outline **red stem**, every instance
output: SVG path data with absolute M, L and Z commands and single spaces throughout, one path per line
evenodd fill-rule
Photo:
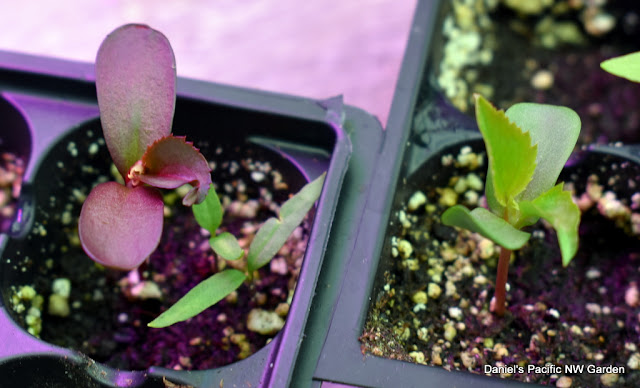
M 495 285 L 495 291 L 493 311 L 499 316 L 503 316 L 505 311 L 506 299 L 506 285 L 508 274 L 509 263 L 512 251 L 504 247 L 501 247 L 497 271 L 497 275 Z M 508 222 L 509 220 L 508 211 L 506 207 L 504 213 L 504 219 Z
M 505 311 L 506 297 L 506 286 L 509 264 L 511 254 L 511 250 L 501 247 L 497 271 L 497 275 L 495 285 L 495 307 L 494 312 L 499 316 L 503 316 Z

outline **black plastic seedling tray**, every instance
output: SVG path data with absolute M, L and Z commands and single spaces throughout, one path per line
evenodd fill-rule
M 417 7 L 381 150 L 367 182 L 367 197 L 358 219 L 339 219 L 333 229 L 338 230 L 348 221 L 353 235 L 350 239 L 339 246 L 329 246 L 330 257 L 341 257 L 341 261 L 331 268 L 331 274 L 323 273 L 320 278 L 316 306 L 334 305 L 333 310 L 311 310 L 310 327 L 326 332 L 326 340 L 322 343 L 304 342 L 300 353 L 309 352 L 318 363 L 308 368 L 314 380 L 314 387 L 321 387 L 323 382 L 329 381 L 341 386 L 370 387 L 524 387 L 533 385 L 510 380 L 484 376 L 463 371 L 448 371 L 443 368 L 378 357 L 364 350 L 361 341 L 370 304 L 375 303 L 385 265 L 390 266 L 381 259 L 393 211 L 417 189 L 421 182 L 440 173 L 442 155 L 457 152 L 464 144 L 482 152 L 484 145 L 474 119 L 451 105 L 428 77 L 435 72 L 437 52 L 442 49 L 441 25 L 447 2 L 419 1 Z M 640 164 L 640 147 L 634 145 L 618 147 L 608 146 L 589 147 L 589 154 L 624 158 L 632 163 Z M 591 163 L 589 158 L 578 158 L 572 163 Z M 426 179 L 408 182 L 417 175 Z M 298 368 L 293 376 L 303 372 L 305 368 Z M 318 322 L 325 322 L 317 327 L 311 326 Z
M 58 347 L 33 337 L 15 323 L 8 303 L 11 285 L 29 284 L 30 270 L 20 270 L 2 254 L 8 245 L 29 235 L 39 208 L 37 201 L 39 186 L 34 180 L 39 170 L 51 167 L 43 164 L 47 153 L 68 134 L 84 126 L 98 124 L 93 65 L 10 53 L 0 52 L 0 150 L 13 152 L 27 161 L 18 214 L 11 227 L 0 236 L 1 277 L 0 332 L 2 343 L 0 350 L 0 387 L 164 387 L 163 378 L 173 383 L 196 387 L 241 386 L 286 386 L 292 384 L 291 377 L 301 343 L 329 235 L 351 151 L 351 144 L 348 132 L 360 137 L 362 131 L 370 131 L 375 142 L 381 138 L 381 130 L 377 121 L 361 110 L 343 105 L 340 98 L 321 101 L 243 89 L 179 78 L 174 134 L 182 135 L 181 128 L 187 128 L 188 136 L 204 137 L 212 143 L 229 137 L 236 142 L 247 142 L 264 147 L 285 158 L 309 181 L 326 171 L 327 175 L 312 227 L 309 242 L 289 313 L 284 327 L 269 344 L 247 359 L 216 369 L 200 371 L 177 371 L 156 367 L 143 371 L 129 371 L 117 370 L 95 362 L 75 351 Z M 38 265 L 44 257 L 30 257 L 30 261 Z

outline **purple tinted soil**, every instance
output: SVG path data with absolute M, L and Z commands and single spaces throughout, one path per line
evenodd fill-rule
M 603 10 L 615 18 L 615 27 L 609 32 L 601 36 L 594 36 L 585 31 L 582 21 L 583 8 L 556 15 L 551 7 L 537 15 L 522 16 L 500 4 L 494 12 L 488 15 L 493 22 L 492 38 L 482 35 L 481 39 L 495 40 L 492 61 L 485 65 L 468 65 L 461 74 L 466 76 L 470 71 L 477 72 L 477 78 L 467 86 L 470 91 L 476 90 L 476 85 L 490 85 L 492 93 L 484 96 L 503 110 L 518 102 L 535 102 L 566 106 L 575 110 L 582 117 L 583 125 L 578 145 L 596 143 L 605 144 L 611 142 L 640 143 L 640 88 L 637 84 L 610 74 L 600 68 L 600 63 L 606 59 L 640 50 L 640 26 L 637 3 L 629 1 L 616 1 L 602 6 Z M 583 44 L 560 44 L 554 49 L 546 48 L 537 43 L 536 26 L 544 17 L 559 23 L 568 22 L 575 23 L 585 40 Z M 532 79 L 538 71 L 550 71 L 553 84 L 548 88 L 537 88 L 532 85 Z M 473 115 L 473 101 L 469 92 L 467 113 Z M 422 88 L 430 88 L 429 82 L 425 82 Z M 430 98 L 430 93 L 423 93 L 424 98 Z
M 103 269 L 92 262 L 81 249 L 77 237 L 77 219 L 84 198 L 96 182 L 114 179 L 109 170 L 110 158 L 97 123 L 74 132 L 58 144 L 43 163 L 35 180 L 41 184 L 35 187 L 37 208 L 33 231 L 25 240 L 10 240 L 2 258 L 11 260 L 13 272 L 4 274 L 4 283 L 14 294 L 21 286 L 30 285 L 44 298 L 41 339 L 63 347 L 79 350 L 96 361 L 121 369 L 136 370 L 159 366 L 175 369 L 200 370 L 223 366 L 248 356 L 263 347 L 275 335 L 262 335 L 247 329 L 247 315 L 254 307 L 270 311 L 279 310 L 284 318 L 296 282 L 308 236 L 308 220 L 294 235 L 276 257 L 281 265 L 273 273 L 268 265 L 261 269 L 255 282 L 240 287 L 235 294 L 187 321 L 162 329 L 148 329 L 147 324 L 197 284 L 217 272 L 224 263 L 216 258 L 208 244 L 209 237 L 203 233 L 189 210 L 181 205 L 181 196 L 165 191 L 165 203 L 174 202 L 169 208 L 170 216 L 166 217 L 162 238 L 158 248 L 137 272 L 137 277 L 124 272 Z M 285 158 L 263 148 L 246 144 L 214 147 L 189 137 L 213 165 L 213 178 L 226 211 L 222 229 L 237 233 L 248 244 L 260 223 L 273 216 L 279 205 L 306 182 L 300 174 L 281 174 L 280 166 L 287 170 Z M 67 278 L 71 281 L 70 314 L 64 318 L 47 313 L 47 301 L 52 292 L 52 281 L 57 278 Z M 161 291 L 162 297 L 143 298 L 135 287 L 145 281 L 155 284 Z M 24 313 L 11 312 L 20 325 L 26 326 Z M 244 206 L 249 200 L 254 206 Z
M 554 86 L 547 91 L 534 91 L 531 97 L 522 96 L 519 100 L 566 106 L 575 110 L 582 119 L 582 127 L 580 137 L 580 144 L 606 144 L 610 142 L 640 143 L 640 112 L 637 108 L 640 104 L 640 86 L 622 78 L 614 76 L 601 70 L 599 64 L 606 59 L 625 53 L 622 49 L 604 46 L 590 51 L 576 52 L 555 56 L 548 61 L 547 67 L 554 70 Z
M 24 161 L 12 153 L 8 152 L 0 152 L 0 233 L 8 230 L 15 216 L 16 207 L 21 189 L 24 170 Z
M 572 381 L 571 387 L 597 387 L 606 379 L 617 380 L 612 386 L 638 387 L 640 382 L 638 338 L 640 334 L 640 301 L 637 287 L 640 282 L 640 256 L 639 231 L 632 232 L 629 215 L 607 218 L 602 215 L 607 203 L 613 206 L 616 201 L 595 203 L 583 212 L 580 230 L 580 249 L 568 268 L 562 268 L 555 232 L 540 222 L 526 230 L 532 233 L 531 241 L 516 254 L 509 270 L 506 316 L 499 318 L 488 310 L 493 295 L 498 249 L 487 250 L 486 240 L 467 232 L 458 233 L 440 223 L 440 216 L 445 207 L 439 203 L 441 188 L 456 182 L 451 177 L 466 176 L 469 171 L 443 167 L 439 173 L 419 171 L 409 179 L 408 189 L 401 196 L 406 203 L 415 190 L 423 190 L 429 204 L 435 205 L 433 212 L 425 211 L 424 206 L 413 212 L 402 206 L 412 227 L 401 228 L 397 212 L 393 216 L 382 259 L 383 272 L 378 282 L 361 341 L 363 353 L 484 374 L 484 366 L 523 366 L 526 372 L 510 374 L 488 373 L 505 378 L 554 385 L 563 377 Z M 640 178 L 640 166 L 616 158 L 588 155 L 563 172 L 561 180 L 572 183 L 579 198 L 586 190 L 590 175 L 595 173 L 603 192 L 616 191 L 619 204 L 629 212 L 638 213 L 639 201 L 635 184 Z M 527 373 L 528 365 L 543 366 L 547 363 L 562 366 L 567 365 L 622 366 L 626 373 L 613 374 Z M 395 258 L 391 239 L 409 241 L 413 253 L 405 259 L 400 252 Z M 421 291 L 427 294 L 422 300 L 417 296 Z M 436 284 L 441 293 L 431 293 Z

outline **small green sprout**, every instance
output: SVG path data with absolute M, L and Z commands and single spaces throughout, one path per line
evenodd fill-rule
M 484 139 L 489 161 L 485 194 L 489 210 L 479 207 L 471 211 L 458 204 L 446 210 L 441 218 L 445 225 L 461 227 L 480 234 L 501 246 L 496 283 L 495 298 L 492 302 L 492 311 L 501 316 L 505 310 L 506 283 L 511 252 L 520 248 L 530 239 L 530 234 L 519 229 L 533 224 L 542 218 L 549 222 L 557 232 L 563 266 L 567 266 L 577 252 L 580 212 L 569 192 L 563 190 L 563 183 L 556 184 L 559 175 L 576 144 L 581 125 L 578 115 L 571 109 L 564 107 L 530 103 L 517 103 L 505 112 L 497 110 L 484 97 L 475 94 L 477 123 Z
M 247 255 L 247 265 L 246 272 L 235 269 L 226 269 L 217 273 L 198 284 L 167 310 L 147 325 L 154 328 L 162 328 L 188 319 L 202 312 L 224 298 L 243 284 L 254 272 L 268 263 L 274 257 L 306 215 L 320 195 L 326 174 L 323 174 L 303 187 L 298 193 L 286 201 L 280 209 L 278 218 L 273 217 L 268 219 L 258 231 L 249 248 Z M 234 236 L 227 232 L 216 234 L 223 218 L 223 208 L 212 184 L 205 199 L 202 203 L 193 205 L 192 209 L 196 220 L 200 226 L 211 233 L 210 244 L 215 253 L 226 260 L 232 261 L 241 259 L 245 253 Z
M 625 78 L 634 82 L 640 82 L 640 51 L 617 57 L 604 61 L 600 64 L 602 69 L 614 75 Z

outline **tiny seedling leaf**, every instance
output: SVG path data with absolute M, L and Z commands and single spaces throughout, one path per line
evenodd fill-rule
M 93 260 L 105 266 L 125 270 L 130 270 L 137 267 L 154 251 L 158 244 L 161 236 L 163 224 L 163 202 L 162 197 L 158 190 L 150 187 L 141 186 L 133 188 L 126 187 L 115 182 L 107 182 L 100 184 L 93 189 L 83 204 L 78 223 L 78 232 L 83 249 Z
M 243 272 L 233 269 L 227 269 L 223 271 L 215 274 L 197 285 L 193 288 L 172 306 L 147 325 L 150 327 L 155 328 L 166 327 L 193 317 L 221 300 L 242 285 L 246 277 Z
M 226 260 L 230 260 L 232 261 L 240 259 L 244 255 L 244 251 L 240 246 L 237 239 L 231 234 L 227 232 L 225 232 L 218 235 L 210 238 L 210 244 L 213 250 L 220 256 Z
M 134 173 L 133 178 L 155 187 L 162 188 L 176 188 L 188 183 L 194 187 L 184 196 L 183 205 L 188 206 L 204 201 L 211 184 L 211 178 L 210 169 L 204 156 L 190 142 L 186 142 L 185 138 L 169 135 L 156 141 L 147 149 L 142 158 L 142 171 Z
M 281 224 L 281 221 L 271 216 L 259 229 L 251 243 L 247 259 L 249 272 L 251 272 L 261 267 L 260 263 L 266 264 L 278 251 L 282 245 L 279 247 L 275 244 L 272 243 Z
M 156 140 L 168 135 L 171 130 L 176 98 L 176 68 L 174 55 L 168 39 L 161 33 L 145 25 L 135 24 L 128 24 L 118 28 L 108 35 L 100 46 L 96 60 L 96 86 L 100 117 L 105 139 L 114 163 L 122 176 L 126 177 L 129 170 L 142 156 L 148 147 Z
M 326 174 L 324 172 L 322 175 L 306 185 L 295 195 L 284 203 L 280 210 L 279 219 L 271 218 L 262 226 L 256 235 L 250 246 L 248 256 L 248 266 L 250 273 L 258 269 L 267 264 L 277 253 L 297 226 L 301 223 L 307 213 L 311 208 L 320 195 Z
M 516 196 L 523 191 L 530 181 L 534 173 L 537 146 L 531 144 L 531 136 L 509 120 L 503 111 L 499 111 L 480 95 L 476 95 L 476 116 L 478 125 L 485 142 L 489 163 L 486 192 L 487 199 L 491 210 L 498 214 L 502 214 L 504 206 L 509 206 Z
M 195 204 L 191 207 L 196 220 L 200 226 L 208 231 L 213 235 L 215 235 L 217 228 L 221 225 L 224 211 L 214 187 L 211 184 L 208 193 L 204 201 L 199 204 Z
M 506 111 L 506 116 L 518 126 L 529 132 L 533 143 L 537 145 L 537 152 L 535 164 L 535 171 L 531 180 L 524 191 L 518 196 L 517 200 L 532 200 L 548 190 L 555 185 L 559 175 L 574 148 L 578 138 L 581 126 L 580 117 L 571 109 L 559 106 L 531 103 L 520 103 L 514 105 Z
M 608 72 L 617 76 L 622 77 L 634 82 L 640 82 L 640 52 L 635 52 L 607 60 L 601 63 L 601 68 Z
M 318 198 L 321 192 L 326 174 L 325 172 L 323 174 L 311 182 L 307 184 L 295 195 L 286 201 L 282 206 L 279 213 L 281 220 L 289 220 L 297 226 L 304 218 L 306 214 Z
M 523 232 L 515 228 L 506 221 L 484 208 L 479 207 L 470 212 L 466 207 L 460 205 L 456 205 L 446 210 L 442 215 L 441 219 L 444 224 L 450 226 L 457 226 L 479 234 L 493 241 L 499 245 L 508 249 L 513 250 L 519 249 L 527 242 L 530 237 L 529 233 Z
M 533 201 L 524 201 L 520 202 L 520 210 L 525 217 L 537 216 L 543 218 L 549 222 L 556 231 L 562 256 L 563 266 L 567 266 L 575 255 L 578 247 L 578 230 L 581 214 L 579 208 L 573 201 L 569 192 L 561 190 L 564 184 L 560 183 L 541 195 Z

